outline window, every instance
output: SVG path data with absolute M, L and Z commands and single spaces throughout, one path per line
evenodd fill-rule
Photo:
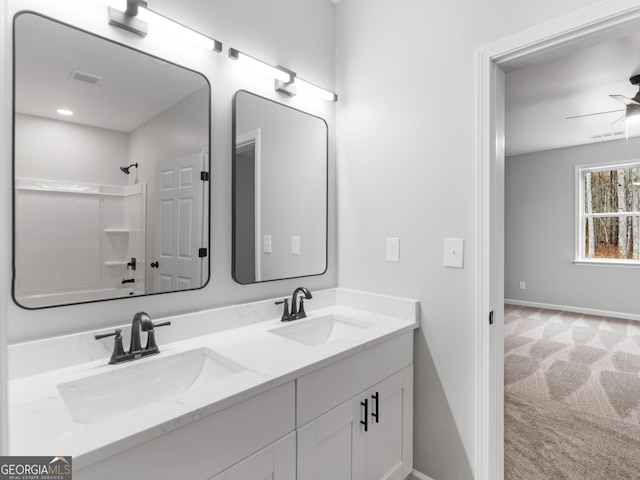
M 576 260 L 594 263 L 640 264 L 640 161 L 638 163 L 581 168 L 577 169 L 578 191 L 578 218 Z

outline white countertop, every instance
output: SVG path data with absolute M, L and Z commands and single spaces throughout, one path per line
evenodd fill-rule
M 160 354 L 116 365 L 109 365 L 105 358 L 11 380 L 9 385 L 10 455 L 50 455 L 54 452 L 74 457 L 74 467 L 82 468 L 225 408 L 393 337 L 418 327 L 417 301 L 372 295 L 368 302 L 366 294 L 355 294 L 357 301 L 346 301 L 350 306 L 336 305 L 315 310 L 308 304 L 308 318 L 284 323 L 277 318 L 165 344 L 159 341 Z M 115 374 L 124 368 L 140 368 L 150 362 L 157 362 L 200 348 L 206 348 L 245 368 L 237 372 L 206 385 L 191 388 L 166 398 L 90 423 L 81 423 L 74 421 L 58 388 L 59 384 L 70 384 L 98 374 Z M 329 314 L 336 315 L 349 321 L 365 322 L 369 325 L 336 340 L 314 346 L 308 346 L 272 333 L 267 330 L 295 324 L 300 325 Z M 380 308 L 386 299 L 404 304 L 399 317 Z M 368 309 L 352 307 L 366 304 Z M 181 328 L 174 323 L 169 328 Z M 146 334 L 141 334 L 144 345 Z

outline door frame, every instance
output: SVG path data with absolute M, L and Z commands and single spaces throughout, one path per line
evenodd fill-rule
M 640 4 L 635 0 L 611 0 L 602 2 L 478 48 L 476 56 L 476 172 L 477 184 L 476 225 L 478 264 L 476 282 L 476 337 L 477 341 L 476 404 L 476 436 L 475 466 L 476 478 L 480 480 L 502 480 L 504 476 L 504 390 L 503 337 L 504 318 L 502 305 L 504 301 L 504 110 L 505 93 L 504 73 L 528 65 L 540 62 L 623 35 L 640 31 Z M 494 323 L 490 326 L 488 319 L 492 310 Z

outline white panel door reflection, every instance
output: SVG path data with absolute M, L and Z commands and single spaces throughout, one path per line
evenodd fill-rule
M 205 156 L 202 152 L 166 161 L 158 162 L 158 187 L 157 218 L 154 251 L 155 256 L 152 263 L 155 293 L 196 288 L 202 285 L 202 276 L 205 257 L 199 257 L 203 235 L 202 228 L 202 219 L 204 212 L 204 182 L 201 178 L 201 173 L 204 169 Z

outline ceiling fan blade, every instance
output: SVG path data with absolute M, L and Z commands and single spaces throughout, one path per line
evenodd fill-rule
M 611 124 L 611 126 L 613 126 L 617 124 L 621 121 L 625 119 L 626 117 L 626 113 L 625 113 Z
M 640 103 L 632 99 L 622 95 L 608 95 L 612 98 L 626 105 L 630 105 L 632 104 L 636 105 L 640 105 Z
M 572 116 L 566 117 L 566 119 L 572 119 L 590 116 L 606 114 L 611 113 L 622 112 L 626 111 L 623 109 L 617 109 L 619 110 L 614 110 L 599 112 L 587 114 Z

